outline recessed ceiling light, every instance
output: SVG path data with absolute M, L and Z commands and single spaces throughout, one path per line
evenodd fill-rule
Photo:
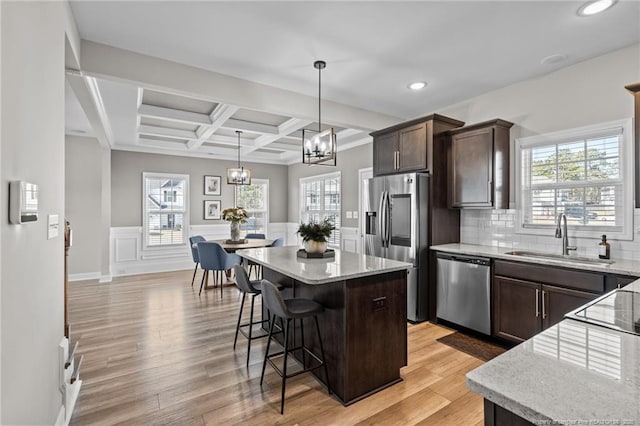
M 590 1 L 584 4 L 579 8 L 577 12 L 578 16 L 591 16 L 602 12 L 608 9 L 614 5 L 618 0 L 593 0 L 595 1 Z
M 409 89 L 417 91 L 422 89 L 427 86 L 427 83 L 423 81 L 417 81 L 419 82 L 415 82 L 411 83 L 407 86 Z
M 567 59 L 567 55 L 561 54 L 554 54 L 544 58 L 541 60 L 541 64 L 546 65 L 550 65 L 559 63 L 564 61 Z

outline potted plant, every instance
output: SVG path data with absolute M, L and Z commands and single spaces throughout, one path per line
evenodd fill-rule
M 221 215 L 223 220 L 229 221 L 231 225 L 231 241 L 240 241 L 240 223 L 246 223 L 248 216 L 246 210 L 242 207 L 236 207 L 234 208 L 227 208 L 223 210 Z
M 305 250 L 309 253 L 325 253 L 327 246 L 327 240 L 330 236 L 332 231 L 335 230 L 335 226 L 331 218 L 325 218 L 322 223 L 318 223 L 311 221 L 308 223 L 301 223 L 297 231 L 298 234 L 302 237 Z

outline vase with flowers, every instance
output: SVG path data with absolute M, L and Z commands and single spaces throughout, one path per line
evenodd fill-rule
M 306 223 L 301 223 L 297 231 L 297 232 L 302 238 L 305 251 L 309 253 L 324 253 L 327 248 L 327 240 L 331 235 L 332 231 L 335 230 L 335 226 L 331 218 L 325 218 L 320 224 L 313 221 Z
M 247 222 L 248 217 L 247 213 L 245 209 L 241 207 L 235 207 L 233 208 L 227 208 L 223 210 L 221 215 L 222 219 L 230 222 L 231 230 L 231 241 L 240 241 L 240 224 Z

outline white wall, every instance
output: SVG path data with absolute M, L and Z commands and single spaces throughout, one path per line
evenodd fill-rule
M 1 122 L 0 172 L 2 197 L 0 213 L 1 244 L 1 372 L 1 424 L 54 424 L 61 405 L 61 395 L 58 389 L 58 361 L 57 346 L 63 335 L 63 274 L 64 240 L 61 236 L 47 241 L 46 217 L 50 214 L 58 214 L 62 223 L 64 215 L 64 106 L 65 4 L 58 2 L 1 2 Z M 10 180 L 22 179 L 39 184 L 39 220 L 34 223 L 13 226 L 8 222 L 7 189 Z
M 102 244 L 101 227 L 103 213 L 102 198 L 101 148 L 97 139 L 67 136 L 65 147 L 65 205 L 66 219 L 70 221 L 73 235 L 73 244 L 69 251 L 68 262 L 69 274 L 86 279 L 93 278 L 100 278 L 98 272 L 102 270 L 101 261 Z M 107 217 L 111 214 L 107 210 Z M 105 185 L 110 188 L 110 184 Z
M 624 89 L 625 85 L 640 81 L 640 45 L 634 45 L 560 70 L 538 78 L 515 84 L 439 110 L 442 114 L 462 120 L 469 124 L 496 118 L 506 119 L 515 123 L 511 130 L 511 210 L 463 210 L 461 214 L 461 242 L 497 246 L 506 248 L 523 248 L 549 251 L 558 249 L 561 243 L 552 236 L 533 236 L 515 233 L 515 219 L 516 215 L 514 177 L 514 140 L 517 138 L 628 118 L 633 116 L 633 97 Z M 612 258 L 640 259 L 640 241 L 636 232 L 633 241 L 612 241 Z M 595 256 L 600 233 L 592 237 L 570 242 L 578 247 L 578 255 Z M 640 219 L 640 211 L 636 209 L 634 222 L 637 229 Z M 633 189 L 633 182 L 628 182 L 629 187 Z

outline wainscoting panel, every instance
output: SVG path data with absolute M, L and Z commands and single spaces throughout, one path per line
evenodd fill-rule
M 192 269 L 194 266 L 189 245 L 176 246 L 159 248 L 143 248 L 143 242 L 142 227 L 132 226 L 130 227 L 112 227 L 110 235 L 110 261 L 112 276 L 120 276 L 188 269 Z M 200 235 L 207 240 L 227 239 L 230 235 L 230 224 L 225 222 L 208 225 L 192 225 L 189 229 L 189 236 Z M 270 223 L 267 232 L 267 238 L 273 239 L 281 237 L 285 238 L 285 245 L 294 245 L 298 244 L 297 230 L 298 224 L 294 223 Z M 81 279 L 87 279 L 88 273 L 74 278 Z

